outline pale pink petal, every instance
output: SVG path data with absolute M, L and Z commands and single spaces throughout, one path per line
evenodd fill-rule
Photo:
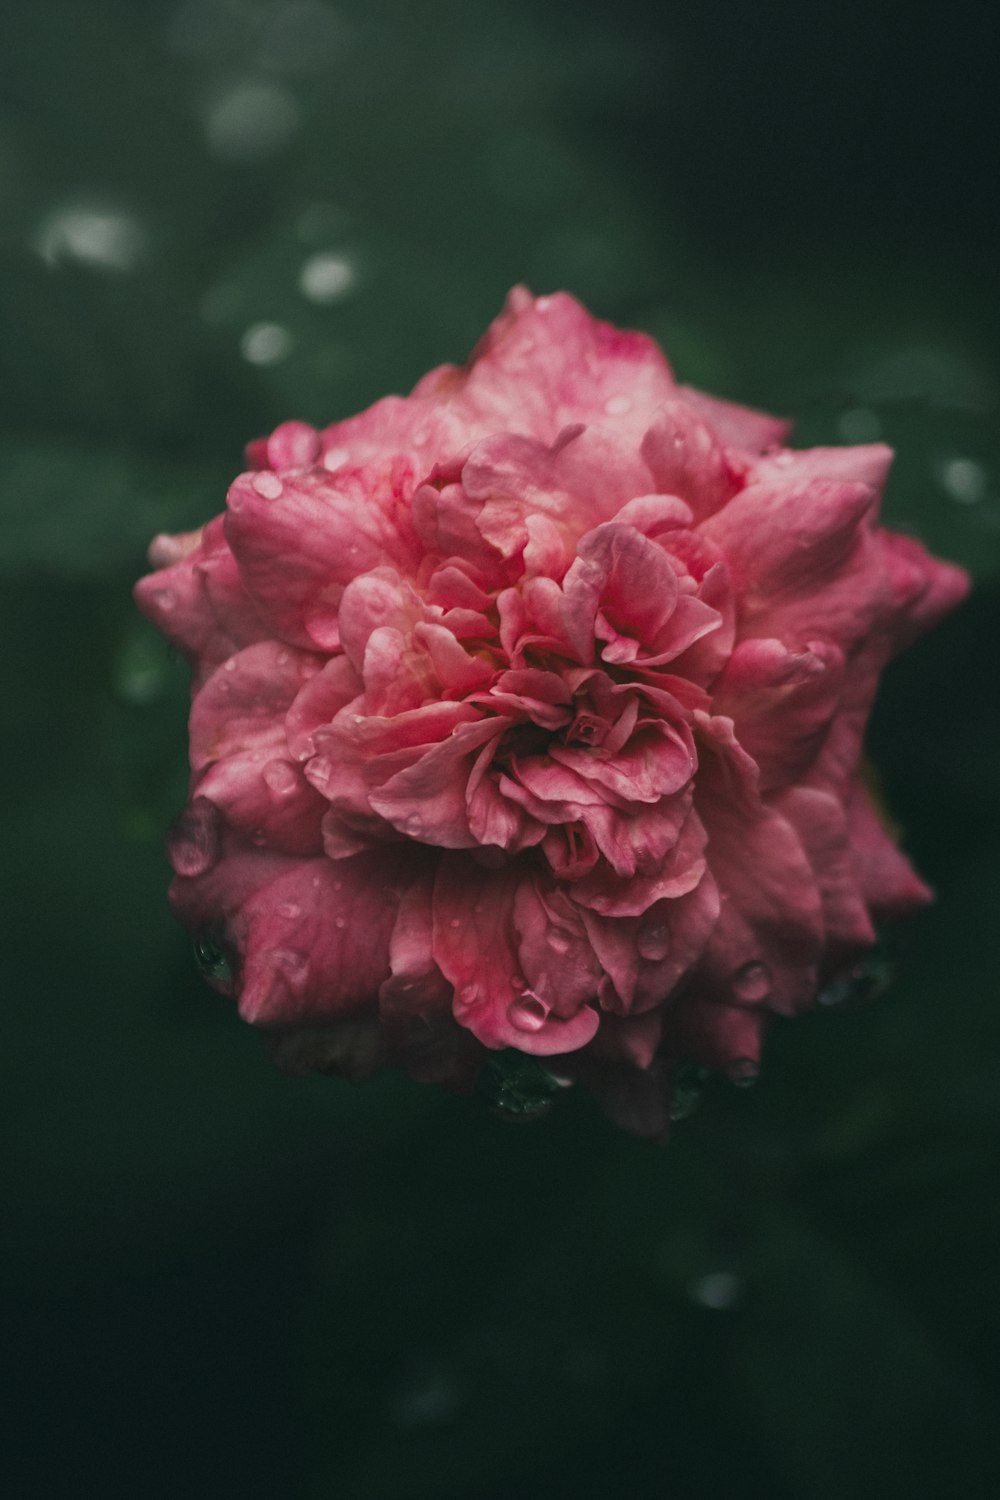
M 753 453 L 761 453 L 784 442 L 791 429 L 791 422 L 705 393 L 688 386 L 680 386 L 678 393 L 710 427 L 725 445 Z

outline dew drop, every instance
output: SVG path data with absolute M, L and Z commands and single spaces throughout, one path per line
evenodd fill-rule
M 230 984 L 233 977 L 233 967 L 227 953 L 219 940 L 210 931 L 196 935 L 193 946 L 196 963 L 206 979 L 217 984 Z
M 551 949 L 558 954 L 564 954 L 568 952 L 570 947 L 570 942 L 564 935 L 556 931 L 553 931 L 548 934 L 547 939 L 548 944 Z
M 277 905 L 277 914 L 289 920 L 293 920 L 297 918 L 301 915 L 301 909 L 299 905 L 293 902 L 284 902 Z
M 739 1058 L 727 1068 L 727 1075 L 731 1082 L 738 1087 L 745 1088 L 752 1086 L 757 1080 L 759 1076 L 759 1064 L 751 1058 Z
M 277 499 L 283 494 L 283 484 L 279 477 L 271 471 L 261 471 L 253 476 L 251 483 L 253 488 L 261 497 L 271 500 Z
M 308 965 L 308 955 L 300 949 L 292 948 L 277 948 L 271 952 L 271 958 L 275 967 L 291 978 L 298 976 L 304 973 Z M 298 915 L 299 908 L 292 904 L 291 910 Z M 279 906 L 278 911 L 282 912 L 283 908 Z
M 734 994 L 742 1001 L 751 1004 L 766 999 L 772 990 L 771 977 L 767 966 L 759 961 L 749 961 L 736 970 L 731 981 Z
M 638 930 L 636 944 L 639 954 L 645 959 L 655 962 L 662 960 L 667 956 L 670 946 L 670 930 L 666 923 L 656 918 L 643 923 Z
M 349 461 L 350 455 L 349 450 L 342 448 L 331 448 L 324 453 L 322 461 L 324 468 L 331 473 L 340 469 Z
M 457 918 L 453 918 L 449 920 L 449 925 L 451 929 L 456 929 L 460 928 L 461 924 L 461 919 Z
M 298 782 L 295 772 L 290 763 L 280 760 L 272 760 L 265 766 L 262 774 L 263 779 L 269 790 L 275 797 L 282 799 L 289 797 L 297 790 Z
M 335 927 L 340 930 L 343 930 L 346 926 L 346 918 L 340 916 L 335 919 Z
M 605 404 L 604 409 L 606 414 L 610 416 L 622 415 L 630 411 L 632 404 L 631 400 L 622 394 L 611 398 Z
M 154 592 L 153 597 L 155 603 L 160 610 L 165 613 L 169 613 L 175 609 L 177 604 L 177 596 L 174 590 L 170 589 L 162 589 Z
M 538 1032 L 545 1024 L 549 1009 L 540 999 L 529 991 L 510 1004 L 508 1011 L 508 1017 L 512 1025 L 518 1029 L 530 1033 Z
M 340 880 L 335 880 L 333 883 L 333 890 L 335 893 L 341 891 L 343 882 Z
M 229 657 L 224 664 L 224 670 L 228 672 L 233 672 L 236 667 L 236 662 L 234 657 Z
M 263 846 L 266 842 L 266 831 L 262 828 L 258 828 L 253 831 L 251 838 L 252 843 L 257 846 Z

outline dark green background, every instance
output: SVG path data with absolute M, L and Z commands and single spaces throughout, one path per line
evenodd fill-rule
M 4 746 L 3 981 L 9 1391 L 4 1459 L 15 1496 L 286 1496 L 293 1500 L 825 1499 L 989 1494 L 996 1474 L 997 1184 L 1000 1155 L 996 766 L 1000 443 L 997 430 L 995 85 L 987 6 L 689 3 L 426 0 L 246 0 L 6 0 L 0 120 L 3 404 L 0 413 Z M 910 850 L 940 899 L 907 933 L 897 984 L 873 1009 L 813 1015 L 773 1030 L 763 1080 L 750 1095 L 717 1083 L 664 1151 L 613 1133 L 586 1099 L 568 1095 L 540 1125 L 508 1129 L 475 1104 L 389 1078 L 363 1087 L 273 1074 L 257 1037 L 203 986 L 166 908 L 162 832 L 183 797 L 186 672 L 134 614 L 128 594 L 153 531 L 194 525 L 218 510 L 246 439 L 293 415 L 324 424 L 466 352 L 517 279 L 576 292 L 597 312 L 662 337 L 682 379 L 795 416 L 800 442 L 883 435 L 900 450 L 886 507 L 891 521 L 977 572 L 973 601 L 889 673 L 870 742 Z M 347 258 L 355 281 L 340 298 L 318 305 L 299 290 L 302 264 L 321 252 Z M 261 366 L 242 357 L 243 333 L 261 322 L 287 331 L 287 357 Z

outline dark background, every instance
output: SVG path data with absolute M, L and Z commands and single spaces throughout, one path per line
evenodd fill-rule
M 1000 468 L 995 272 L 998 257 L 995 50 L 989 7 L 808 4 L 360 0 L 6 0 L 2 47 L 0 549 L 5 771 L 2 966 L 9 1435 L 2 1446 L 14 1496 L 288 1496 L 290 1500 L 887 1499 L 988 1494 L 996 1471 L 998 1173 L 1000 1161 L 996 751 Z M 889 672 L 870 741 L 909 851 L 940 897 L 906 934 L 896 983 L 876 1006 L 776 1025 L 756 1091 L 714 1084 L 665 1150 L 621 1137 L 573 1093 L 542 1123 L 509 1129 L 480 1106 L 389 1077 L 363 1087 L 273 1074 L 258 1037 L 203 985 L 166 907 L 162 832 L 184 797 L 186 673 L 135 615 L 128 594 L 153 531 L 194 525 L 218 511 L 246 440 L 291 415 L 325 424 L 465 353 L 518 279 L 540 292 L 566 286 L 602 315 L 656 333 L 683 379 L 796 417 L 798 442 L 886 439 L 899 448 L 886 513 L 977 574 L 972 602 Z

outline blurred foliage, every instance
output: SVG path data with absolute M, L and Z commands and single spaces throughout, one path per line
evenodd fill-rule
M 792 7 L 676 6 L 385 0 L 7 0 L 0 135 L 3 408 L 0 412 L 0 565 L 9 771 L 3 891 L 10 1360 L 17 1496 L 279 1495 L 321 1500 L 536 1500 L 568 1496 L 823 1500 L 979 1494 L 995 1468 L 997 1171 L 1000 1166 L 1000 1021 L 993 994 L 1000 811 L 996 765 L 1000 446 L 994 316 L 983 273 L 999 247 L 975 150 L 996 117 L 972 5 L 942 28 L 901 5 L 865 19 Z M 763 1080 L 750 1095 L 713 1082 L 665 1151 L 620 1137 L 569 1090 L 541 1121 L 508 1130 L 486 1107 L 387 1078 L 362 1087 L 272 1074 L 256 1038 L 203 985 L 166 909 L 162 832 L 183 798 L 186 671 L 134 615 L 128 592 L 153 531 L 191 527 L 217 510 L 246 440 L 292 414 L 323 424 L 466 353 L 515 281 L 573 290 L 598 312 L 661 337 L 682 379 L 795 416 L 799 442 L 889 440 L 899 449 L 887 516 L 977 572 L 978 596 L 889 674 L 870 744 L 912 851 L 941 898 L 910 932 L 897 983 L 873 1008 L 820 1012 L 773 1033 Z

